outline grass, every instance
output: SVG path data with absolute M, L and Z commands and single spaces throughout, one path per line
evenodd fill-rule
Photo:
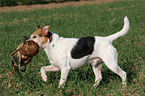
M 68 6 L 63 8 L 45 9 L 35 10 L 31 11 L 17 12 L 4 12 L 0 13 L 0 68 L 0 96 L 21 95 L 43 95 L 48 96 L 52 95 L 61 96 L 73 96 L 71 95 L 79 96 L 93 96 L 97 95 L 99 96 L 106 95 L 125 96 L 138 95 L 142 96 L 145 95 L 145 51 L 144 53 L 145 47 L 145 20 L 144 16 L 145 16 L 144 8 L 145 2 L 143 1 L 126 1 L 122 2 L 117 2 L 105 4 L 97 5 L 87 5 L 75 7 L 73 6 Z M 47 25 L 51 26 L 50 30 L 64 37 L 74 37 L 78 38 L 81 37 L 98 35 L 101 36 L 107 36 L 114 33 L 118 31 L 122 28 L 123 24 L 123 18 L 127 15 L 130 21 L 130 25 L 131 27 L 127 35 L 116 40 L 113 44 L 117 49 L 119 54 L 118 61 L 119 66 L 125 71 L 127 72 L 128 85 L 126 89 L 123 89 L 121 83 L 121 78 L 111 71 L 104 65 L 102 69 L 102 73 L 103 79 L 100 85 L 96 88 L 90 89 L 93 85 L 94 81 L 94 74 L 92 70 L 91 65 L 88 64 L 79 69 L 70 71 L 66 85 L 64 89 L 58 89 L 58 84 L 60 77 L 60 72 L 47 72 L 48 80 L 46 83 L 43 82 L 40 75 L 40 69 L 42 66 L 49 65 L 49 62 L 46 55 L 42 50 L 27 67 L 27 71 L 24 73 L 22 73 L 24 80 L 20 79 L 16 72 L 14 72 L 14 75 L 9 75 L 12 70 L 11 65 L 11 57 L 8 55 L 23 41 L 22 36 L 29 36 L 36 30 L 35 28 L 37 24 L 41 24 L 42 26 Z

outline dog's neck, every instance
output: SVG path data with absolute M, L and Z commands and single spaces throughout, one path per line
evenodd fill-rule
M 49 48 L 54 47 L 56 42 L 61 38 L 58 36 L 58 34 L 53 33 L 51 43 L 49 39 L 47 42 L 43 47 L 44 50 L 46 47 Z

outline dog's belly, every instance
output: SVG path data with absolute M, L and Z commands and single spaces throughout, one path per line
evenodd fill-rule
M 89 56 L 89 55 L 82 58 L 78 59 L 73 59 L 72 57 L 71 61 L 70 66 L 72 69 L 76 69 L 82 66 L 87 63 Z

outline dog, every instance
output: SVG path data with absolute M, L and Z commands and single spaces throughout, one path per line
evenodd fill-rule
M 41 67 L 41 76 L 44 82 L 45 81 L 46 83 L 47 79 L 47 75 L 44 73 L 47 71 L 61 71 L 61 77 L 59 83 L 59 88 L 63 88 L 67 79 L 68 74 L 70 70 L 70 69 L 74 69 L 78 68 L 87 63 L 91 63 L 95 77 L 95 82 L 94 87 L 98 86 L 102 78 L 101 73 L 102 64 L 104 63 L 108 68 L 121 77 L 123 86 L 126 86 L 126 79 L 127 73 L 121 69 L 117 63 L 118 56 L 116 48 L 113 47 L 112 42 L 118 38 L 127 34 L 130 27 L 129 21 L 127 17 L 128 16 L 125 16 L 124 21 L 124 25 L 121 31 L 118 32 L 112 35 L 105 37 L 95 36 L 79 38 L 80 39 L 74 38 L 67 38 L 59 37 L 57 34 L 50 31 L 49 32 L 49 27 L 51 26 L 45 26 L 41 29 L 40 30 L 39 25 L 35 28 L 38 30 L 34 32 L 31 36 L 30 40 L 32 40 L 36 42 L 39 46 L 41 48 L 45 51 L 48 58 L 51 64 L 52 65 Z

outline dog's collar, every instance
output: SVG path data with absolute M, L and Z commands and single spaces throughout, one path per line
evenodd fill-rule
M 54 47 L 55 43 L 61 38 L 57 35 L 58 34 L 52 33 L 52 41 L 50 42 L 50 46 L 53 47 Z
M 47 32 L 50 32 L 53 36 L 54 33 L 50 31 Z

